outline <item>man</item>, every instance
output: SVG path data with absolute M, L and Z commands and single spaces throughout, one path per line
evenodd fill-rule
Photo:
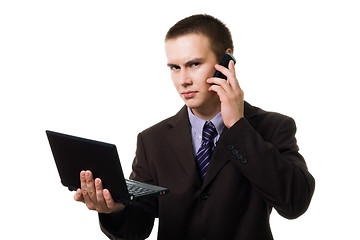
M 166 37 L 166 55 L 173 83 L 186 105 L 175 115 L 147 129 L 138 135 L 137 150 L 133 165 L 132 179 L 170 188 L 169 194 L 155 201 L 125 206 L 114 202 L 108 190 L 103 190 L 100 178 L 94 180 L 90 171 L 82 171 L 80 175 L 81 187 L 74 196 L 75 200 L 84 202 L 89 209 L 98 211 L 102 230 L 111 238 L 120 239 L 145 239 L 151 232 L 155 216 L 159 218 L 158 239 L 172 240 L 213 239 L 272 239 L 268 218 L 273 207 L 281 215 L 290 219 L 298 217 L 306 211 L 312 198 L 315 182 L 308 170 L 303 157 L 299 154 L 295 136 L 296 128 L 294 121 L 289 117 L 277 113 L 267 112 L 252 106 L 244 101 L 244 95 L 235 74 L 234 62 L 230 61 L 228 68 L 217 65 L 223 54 L 234 51 L 230 32 L 222 22 L 208 15 L 194 15 L 180 21 L 169 30 Z M 224 74 L 228 80 L 212 77 L 215 69 Z

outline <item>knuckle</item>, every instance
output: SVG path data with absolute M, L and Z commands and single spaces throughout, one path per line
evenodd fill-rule
M 95 208 L 93 204 L 91 203 L 86 203 L 87 208 L 90 210 L 95 210 Z
M 103 197 L 102 194 L 102 192 L 100 191 L 96 191 L 96 195 L 97 199 L 99 199 L 101 201 Z
M 88 195 L 88 191 L 86 189 L 82 189 L 82 192 L 83 196 L 87 196 Z
M 87 193 L 87 195 L 92 196 L 94 195 L 94 191 L 92 190 L 88 190 Z

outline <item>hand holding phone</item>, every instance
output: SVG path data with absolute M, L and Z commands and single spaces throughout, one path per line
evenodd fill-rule
M 234 57 L 231 53 L 225 53 L 221 60 L 220 59 L 219 65 L 221 65 L 227 68 L 228 68 L 228 65 L 231 60 L 233 60 L 235 65 L 236 61 L 236 59 Z M 227 80 L 227 77 L 223 74 L 217 70 L 216 69 L 213 75 L 213 77 L 217 77 Z
M 221 105 L 221 114 L 223 118 L 223 122 L 228 129 L 232 127 L 239 120 L 244 117 L 244 94 L 235 75 L 234 65 L 230 64 L 230 68 L 229 71 L 226 71 L 229 79 L 223 74 L 219 71 L 215 71 L 212 77 L 207 80 L 207 83 L 210 84 L 209 90 L 216 92 L 219 98 Z M 236 62 L 235 58 L 230 53 L 226 53 L 222 58 L 219 64 L 225 67 L 225 68 L 229 68 L 229 62 L 232 60 Z M 220 70 L 222 68 L 216 67 Z M 227 80 L 225 81 L 221 79 Z

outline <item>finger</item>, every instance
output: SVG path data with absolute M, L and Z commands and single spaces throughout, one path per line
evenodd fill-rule
M 235 64 L 233 60 L 230 60 L 228 66 L 228 68 L 230 71 L 235 73 Z
M 92 202 L 95 202 L 96 200 L 96 195 L 95 184 L 92 173 L 90 170 L 88 170 L 85 172 L 86 186 L 87 194 L 89 198 Z
M 103 196 L 105 200 L 107 207 L 110 209 L 114 207 L 115 203 L 109 191 L 107 190 L 109 189 L 104 189 L 103 192 Z
M 215 67 L 215 69 L 219 71 L 225 75 L 227 77 L 232 74 L 232 72 L 228 67 L 218 64 L 216 64 Z M 232 62 L 231 60 L 229 63 L 229 67 L 230 66 L 230 62 Z
M 83 197 L 82 194 L 81 189 L 77 189 L 77 190 L 74 195 L 75 202 L 76 201 L 83 202 L 84 203 L 85 202 Z
M 106 189 L 104 189 L 103 192 L 104 198 L 106 202 L 107 206 L 109 210 L 109 212 L 111 212 L 124 209 L 125 207 L 125 205 L 121 203 L 115 202 L 111 196 L 110 192 Z
M 235 66 L 235 64 L 233 60 L 232 59 L 229 63 L 228 67 L 229 73 L 230 71 L 229 75 L 226 75 L 228 79 L 230 85 L 233 86 L 239 85 L 236 77 Z
M 223 102 L 225 97 L 228 96 L 227 92 L 225 91 L 223 87 L 216 84 L 212 85 L 211 84 L 211 88 L 210 86 L 209 91 L 212 91 L 216 92 L 219 97 L 221 102 Z
M 234 61 L 232 60 L 230 61 L 229 62 L 228 67 L 223 66 L 218 64 L 215 65 L 215 69 L 219 71 L 226 76 L 228 81 L 230 80 L 231 82 L 229 83 L 232 83 L 232 80 L 236 80 L 235 65 Z
M 219 87 L 226 92 L 231 91 L 231 88 L 226 80 L 221 78 L 209 78 L 208 80 L 207 78 L 207 83 L 211 84 L 213 86 L 210 86 L 209 90 L 217 92 L 219 94 L 218 88 L 217 87 Z M 214 85 L 215 87 L 213 87 Z
M 97 178 L 95 179 L 95 183 L 96 195 L 97 203 L 101 205 L 99 206 L 104 206 L 106 205 L 105 200 L 103 194 L 103 187 L 101 179 Z
M 121 203 L 118 203 L 113 200 L 110 193 L 107 189 L 104 189 L 103 192 L 104 198 L 107 204 L 108 209 L 107 212 L 108 213 L 115 212 L 113 211 L 123 210 L 125 207 L 126 206 Z
M 85 171 L 81 171 L 80 174 L 80 179 L 81 189 L 82 195 L 84 199 L 85 202 L 88 198 L 87 191 L 86 179 L 85 176 L 86 172 Z

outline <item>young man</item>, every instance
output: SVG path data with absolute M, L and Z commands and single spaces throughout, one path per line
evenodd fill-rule
M 233 46 L 230 32 L 222 22 L 208 15 L 195 15 L 177 22 L 166 35 L 166 55 L 173 82 L 185 105 L 177 114 L 147 129 L 138 135 L 137 150 L 131 178 L 136 180 L 170 188 L 169 194 L 157 200 L 145 203 L 125 206 L 114 202 L 108 190 L 103 190 L 100 178 L 94 180 L 90 171 L 82 171 L 80 175 L 82 186 L 75 194 L 75 200 L 84 202 L 89 209 L 98 211 L 102 230 L 112 239 L 145 239 L 151 232 L 155 216 L 159 218 L 158 239 L 170 240 L 215 239 L 245 239 L 264 240 L 272 239 L 269 223 L 269 216 L 273 207 L 281 215 L 289 219 L 298 217 L 306 211 L 311 200 L 315 184 L 314 179 L 308 171 L 303 157 L 299 154 L 295 136 L 296 128 L 294 121 L 290 117 L 262 110 L 244 102 L 244 95 L 235 75 L 234 61 L 230 61 L 228 69 L 217 64 L 226 51 L 232 54 Z M 227 80 L 212 77 L 215 69 L 223 73 Z

